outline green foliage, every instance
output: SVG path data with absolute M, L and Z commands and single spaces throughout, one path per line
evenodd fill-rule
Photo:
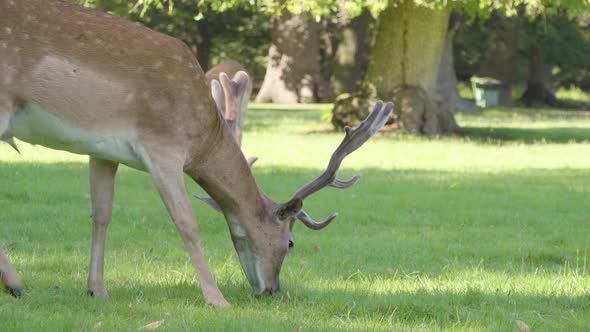
M 282 292 L 271 297 L 255 298 L 241 270 L 223 217 L 200 202 L 194 201 L 203 246 L 213 273 L 233 308 L 218 311 L 203 304 L 198 281 L 183 245 L 148 175 L 121 166 L 118 174 L 113 218 L 107 235 L 105 272 L 110 298 L 101 301 L 87 296 L 85 289 L 91 238 L 87 158 L 20 143 L 22 158 L 6 144 L 0 144 L 0 242 L 22 277 L 27 296 L 17 300 L 0 291 L 0 325 L 3 331 L 134 331 L 151 322 L 165 320 L 157 331 L 297 331 L 420 331 L 424 330 L 483 331 L 517 331 L 516 319 L 526 322 L 532 330 L 585 330 L 590 324 L 590 252 L 588 236 L 590 178 L 589 169 L 590 114 L 582 113 L 507 109 L 459 114 L 461 126 L 476 131 L 474 136 L 436 140 L 404 136 L 377 136 L 343 162 L 342 179 L 360 172 L 360 183 L 347 190 L 326 189 L 306 201 L 306 210 L 319 218 L 338 210 L 339 216 L 330 227 L 317 233 L 295 225 L 295 250 L 288 256 L 281 273 Z M 343 134 L 330 132 L 330 124 L 318 121 L 323 111 L 316 106 L 255 105 L 249 110 L 244 145 L 247 154 L 261 157 L 253 170 L 260 185 L 274 198 L 287 200 L 296 188 L 318 175 Z M 201 192 L 194 183 L 186 181 L 190 194 Z
M 266 67 L 265 58 L 267 54 L 270 41 L 270 20 L 266 15 L 256 13 L 247 3 L 240 6 L 225 7 L 220 3 L 213 3 L 201 1 L 174 1 L 174 3 L 157 1 L 145 2 L 139 2 L 135 0 L 81 0 L 80 4 L 118 15 L 139 23 L 153 29 L 179 38 L 192 48 L 204 70 L 220 62 L 227 61 L 237 61 L 244 65 L 250 73 L 257 77 L 263 76 Z M 232 3 L 222 2 L 227 5 Z
M 396 6 L 403 0 L 354 0 L 350 1 L 330 0 L 250 0 L 244 1 L 236 0 L 143 0 L 136 2 L 137 6 L 142 8 L 142 12 L 151 7 L 160 10 L 166 10 L 172 13 L 178 4 L 195 4 L 202 10 L 207 8 L 217 12 L 221 12 L 236 8 L 249 8 L 274 15 L 281 14 L 285 9 L 296 14 L 307 12 L 317 19 L 334 11 L 339 13 L 342 9 L 353 16 L 360 14 L 362 8 L 368 8 L 376 15 L 389 5 Z M 527 15 L 533 16 L 540 15 L 551 15 L 559 8 L 567 9 L 570 16 L 578 16 L 588 11 L 590 4 L 587 0 L 546 0 L 542 1 L 518 0 L 454 0 L 450 1 L 440 0 L 414 0 L 417 4 L 433 8 L 449 5 L 464 10 L 473 17 L 479 16 L 487 18 L 492 11 L 498 11 L 510 16 L 515 15 L 523 11 Z M 81 0 L 87 2 L 92 2 L 96 0 Z
M 533 17 L 519 16 L 518 43 L 518 57 L 516 61 L 520 63 L 519 68 L 526 68 L 531 46 L 539 46 L 542 52 L 544 62 L 554 66 L 555 82 L 558 87 L 566 87 L 574 85 L 589 89 L 590 83 L 590 32 L 588 25 L 581 19 L 573 18 L 563 10 L 557 10 L 551 15 L 545 15 Z M 460 29 L 455 37 L 454 44 L 456 73 L 460 80 L 468 80 L 472 75 L 480 70 L 481 64 L 488 46 L 488 39 L 493 30 L 493 21 L 476 19 L 469 22 Z M 521 80 L 526 80 L 526 77 L 516 77 Z M 519 71 L 518 75 L 524 75 Z

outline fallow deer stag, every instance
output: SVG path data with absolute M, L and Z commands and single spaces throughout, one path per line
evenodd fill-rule
M 302 211 L 302 200 L 327 185 L 346 187 L 355 183 L 356 177 L 347 182 L 336 180 L 335 175 L 343 158 L 359 147 L 385 124 L 393 105 L 378 102 L 366 120 L 356 130 L 347 129 L 345 138 L 332 157 L 327 170 L 318 178 L 295 193 L 287 203 L 279 204 L 269 199 L 257 185 L 246 161 L 211 97 L 204 74 L 188 47 L 178 40 L 152 31 L 117 17 L 91 10 L 60 0 L 0 0 L 0 138 L 16 147 L 12 137 L 31 143 L 90 156 L 90 183 L 93 223 L 93 232 L 88 289 L 95 296 L 107 296 L 103 275 L 104 243 L 113 205 L 114 181 L 118 165 L 123 164 L 149 173 L 182 238 L 199 278 L 205 303 L 217 306 L 228 306 L 211 273 L 200 245 L 197 223 L 184 185 L 183 172 L 195 180 L 212 198 L 224 213 L 239 260 L 249 282 L 257 294 L 270 293 L 279 289 L 279 274 L 283 260 L 288 252 L 292 226 L 297 217 L 312 229 L 323 228 L 333 217 L 317 224 Z M 14 271 L 5 255 L 0 252 L 0 279 L 13 295 L 20 295 L 22 290 Z

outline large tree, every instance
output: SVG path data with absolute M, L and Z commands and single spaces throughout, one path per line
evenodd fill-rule
M 407 131 L 419 134 L 443 134 L 457 130 L 452 113 L 438 107 L 436 100 L 436 81 L 439 63 L 448 29 L 448 20 L 451 7 L 463 9 L 470 17 L 488 18 L 492 10 L 512 17 L 520 11 L 530 17 L 542 14 L 552 14 L 556 11 L 547 8 L 565 7 L 570 16 L 586 13 L 590 8 L 588 0 L 548 0 L 542 1 L 508 0 L 449 1 L 443 0 L 360 0 L 348 1 L 334 0 L 312 1 L 288 0 L 265 0 L 244 2 L 239 0 L 143 0 L 135 2 L 145 9 L 150 6 L 169 11 L 178 3 L 195 3 L 219 12 L 234 7 L 245 5 L 272 16 L 279 27 L 284 23 L 295 21 L 291 26 L 301 27 L 296 34 L 288 33 L 281 38 L 292 38 L 302 44 L 316 40 L 313 35 L 301 31 L 307 29 L 314 29 L 313 21 L 320 21 L 323 16 L 331 13 L 340 6 L 352 16 L 360 14 L 363 7 L 368 6 L 374 14 L 378 14 L 378 28 L 367 74 L 356 97 L 338 101 L 335 108 L 342 108 L 344 104 L 358 105 L 360 99 L 377 98 L 397 101 L 396 111 L 398 124 Z M 317 83 L 314 69 L 301 77 L 294 75 L 303 71 L 298 67 L 308 61 L 311 68 L 316 68 L 316 46 L 310 48 L 309 53 L 298 53 L 306 58 L 294 57 L 280 63 L 282 67 L 280 75 L 266 75 L 273 77 L 275 84 L 270 85 L 270 90 L 292 87 L 296 93 L 288 98 L 300 100 L 317 96 Z M 270 56 L 269 63 L 284 58 L 280 52 L 275 56 Z M 270 65 L 268 70 L 273 71 L 275 67 Z
M 437 83 L 437 102 L 439 107 L 452 112 L 458 111 L 473 110 L 478 109 L 474 102 L 461 97 L 459 93 L 457 77 L 455 66 L 454 46 L 455 36 L 460 27 L 464 24 L 464 16 L 455 11 L 451 15 L 438 70 Z
M 404 130 L 411 133 L 437 134 L 451 132 L 456 129 L 453 116 L 436 105 L 436 82 L 439 65 L 446 35 L 450 12 L 450 6 L 433 7 L 421 6 L 411 1 L 406 1 L 397 6 L 390 6 L 381 13 L 380 20 L 367 76 L 367 80 L 374 85 L 378 97 L 386 99 L 393 99 L 397 105 L 397 115 L 400 119 L 399 123 Z
M 590 8 L 590 4 L 584 0 L 558 1 L 526 1 L 522 0 L 510 1 L 485 0 L 475 1 L 457 1 L 453 2 L 430 0 L 432 1 L 392 1 L 380 14 L 377 34 L 366 79 L 358 93 L 338 100 L 335 104 L 333 122 L 337 126 L 353 124 L 364 116 L 355 112 L 358 105 L 364 104 L 363 100 L 368 98 L 391 99 L 396 101 L 396 121 L 403 130 L 411 133 L 433 135 L 449 133 L 458 130 L 452 113 L 436 104 L 436 80 L 444 43 L 447 36 L 450 7 L 463 9 L 470 17 L 488 18 L 493 10 L 509 17 L 516 15 L 518 10 L 522 10 L 526 15 L 533 16 L 543 12 L 549 2 L 556 6 L 567 6 L 571 14 L 583 13 Z
M 286 10 L 273 17 L 272 42 L 269 51 L 267 68 L 263 84 L 256 98 L 256 102 L 267 102 L 291 104 L 300 103 L 310 103 L 317 102 L 321 84 L 320 65 L 320 49 L 319 24 L 308 15 L 304 13 L 298 14 L 293 14 Z
M 329 81 L 328 94 L 328 102 L 333 102 L 335 95 L 357 91 L 366 71 L 374 34 L 374 27 L 375 19 L 368 9 L 364 8 L 359 16 L 351 17 L 346 12 L 342 13 L 337 11 L 322 20 L 322 43 L 320 48 L 322 77 Z
M 521 49 L 528 61 L 527 87 L 521 99 L 527 105 L 533 105 L 544 104 L 553 106 L 558 103 L 555 94 L 553 68 L 558 67 L 560 73 L 573 72 L 579 72 L 585 68 L 590 68 L 590 36 L 584 34 L 581 22 L 575 18 L 569 17 L 566 11 L 557 11 L 557 15 L 546 17 L 537 17 L 523 23 L 526 34 L 521 43 Z

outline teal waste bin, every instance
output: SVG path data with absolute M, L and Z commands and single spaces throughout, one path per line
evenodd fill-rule
M 499 105 L 499 99 L 500 91 L 502 86 L 502 82 L 498 80 L 492 78 L 486 77 L 475 77 L 475 76 L 471 78 L 472 89 L 476 105 L 483 108 L 493 107 Z

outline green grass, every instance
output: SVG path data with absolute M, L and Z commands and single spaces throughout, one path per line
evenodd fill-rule
M 377 136 L 343 163 L 342 178 L 358 172 L 364 176 L 356 186 L 347 190 L 328 189 L 308 199 L 305 209 L 319 219 L 336 210 L 341 215 L 330 227 L 318 233 L 296 225 L 294 250 L 284 263 L 281 279 L 283 292 L 268 298 L 254 298 L 237 260 L 223 218 L 203 204 L 195 201 L 203 245 L 219 286 L 233 306 L 225 311 L 203 305 L 198 282 L 183 246 L 147 175 L 124 167 L 118 173 L 114 213 L 107 241 L 105 278 L 111 297 L 102 301 L 85 296 L 91 231 L 86 158 L 20 143 L 22 158 L 7 145 L 0 145 L 0 242 L 22 277 L 27 296 L 18 300 L 0 292 L 0 331 L 58 331 L 133 331 L 153 321 L 165 320 L 158 330 L 322 330 L 394 330 L 517 331 L 516 319 L 524 321 L 533 331 L 586 330 L 590 325 L 589 235 L 590 231 L 590 113 L 552 110 L 534 111 L 511 109 L 458 114 L 457 119 L 465 129 L 466 136 L 434 139 L 399 135 Z M 276 200 L 286 200 L 298 187 L 318 175 L 343 134 L 330 132 L 324 119 L 328 106 L 286 108 L 272 105 L 254 105 L 249 112 L 244 139 L 245 154 L 261 157 L 253 170 L 261 186 Z M 191 182 L 188 187 L 191 193 L 203 192 Z

